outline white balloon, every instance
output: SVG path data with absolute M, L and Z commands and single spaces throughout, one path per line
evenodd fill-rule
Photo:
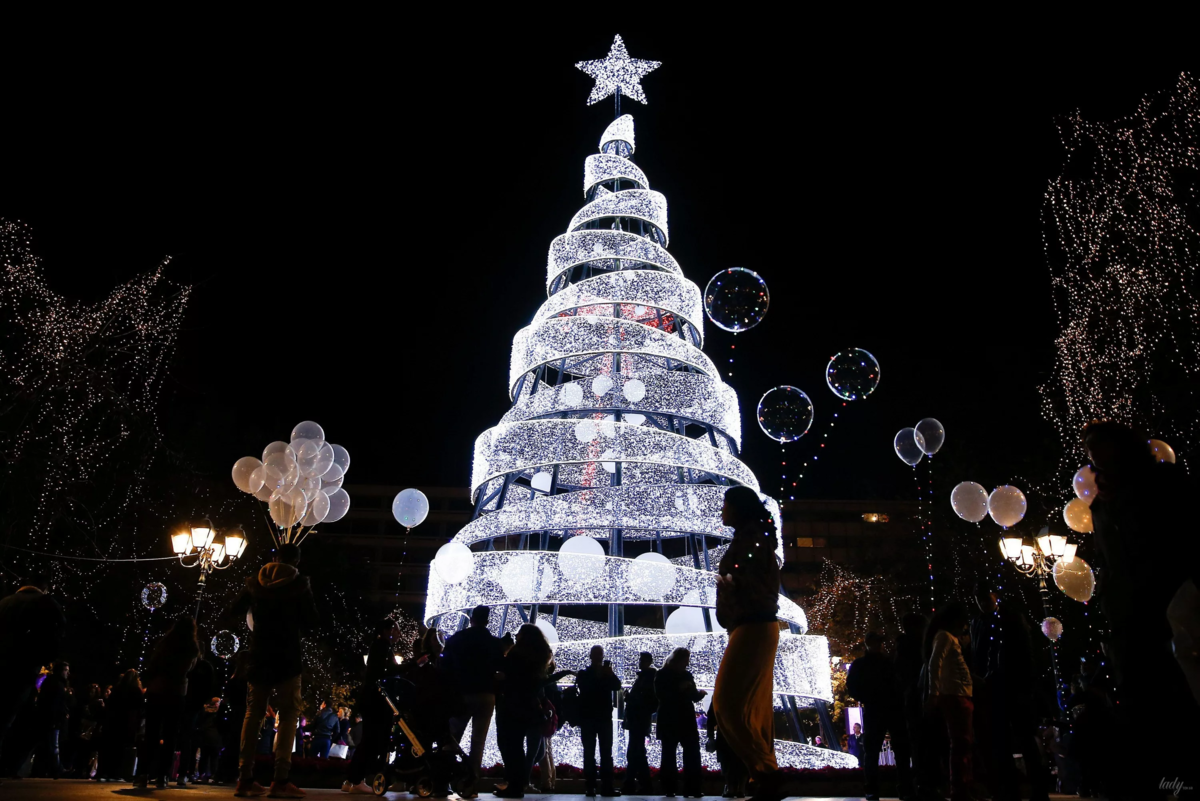
M 1063 624 L 1057 619 L 1053 617 L 1046 617 L 1041 624 L 1041 629 L 1044 635 L 1052 641 L 1057 641 L 1061 636 L 1063 632 Z
M 705 633 L 704 613 L 700 607 L 680 607 L 667 616 L 665 627 L 666 634 L 674 636 L 701 633 Z M 726 630 L 717 623 L 714 610 L 709 609 L 709 617 L 713 632 L 722 632 Z
M 1067 503 L 1063 512 L 1064 520 L 1070 529 L 1079 533 L 1093 533 L 1093 522 L 1090 507 L 1084 499 L 1076 498 Z
M 561 386 L 559 393 L 560 399 L 564 405 L 571 406 L 578 406 L 583 400 L 583 389 L 578 382 L 571 382 Z
M 340 468 L 342 474 L 348 471 L 350 463 L 350 457 L 347 449 L 340 445 L 329 443 L 329 446 L 333 452 L 334 456 L 333 460 L 333 464 Z
M 1073 488 L 1078 498 L 1090 506 L 1096 496 L 1098 489 L 1093 468 L 1088 464 L 1078 470 L 1073 479 Z
M 295 525 L 301 521 L 306 513 L 307 503 L 301 490 L 293 489 L 276 496 L 269 502 L 269 512 L 272 519 L 280 528 L 288 528 Z
M 345 489 L 337 488 L 331 492 L 326 493 L 329 501 L 329 510 L 322 522 L 335 522 L 341 519 L 347 513 L 350 506 L 350 497 Z
M 559 567 L 565 577 L 572 582 L 588 582 L 604 574 L 604 549 L 597 540 L 586 536 L 574 536 L 564 542 L 559 552 Z
M 540 618 L 535 621 L 534 625 L 541 630 L 551 648 L 552 652 L 556 650 L 559 643 L 559 636 L 557 631 L 553 625 L 547 620 Z
M 269 456 L 276 453 L 283 453 L 295 460 L 295 452 L 290 444 L 280 441 L 276 441 L 271 443 L 264 449 L 262 457 L 263 463 L 267 462 Z
M 298 424 L 292 431 L 290 437 L 292 441 L 303 438 L 306 439 L 318 440 L 323 444 L 325 440 L 325 435 L 321 426 L 314 422 L 310 421 L 306 421 Z
M 339 487 L 341 481 L 344 476 L 344 469 L 335 463 L 321 476 L 321 479 L 326 482 L 331 483 L 338 482 Z
M 452 541 L 442 546 L 437 552 L 433 561 L 434 570 L 444 583 L 453 585 L 462 582 L 473 573 L 475 565 L 473 555 L 469 547 L 462 543 Z
M 666 556 L 657 552 L 647 552 L 637 556 L 630 567 L 629 580 L 632 591 L 643 599 L 652 600 L 661 599 L 676 585 L 676 574 L 675 567 Z
M 996 488 L 990 495 L 988 501 L 988 510 L 989 514 L 995 522 L 1005 528 L 1015 525 L 1023 519 L 1027 506 L 1026 499 L 1023 493 L 1018 489 L 1009 485 Z
M 914 429 L 920 437 L 921 448 L 925 455 L 932 457 L 942 447 L 945 437 L 944 428 L 940 422 L 933 418 L 926 418 L 917 423 Z
M 260 468 L 255 471 L 256 478 L 251 480 L 257 480 L 259 483 L 259 488 L 253 493 L 256 499 L 265 502 L 269 502 L 274 491 L 262 481 L 262 473 L 265 468 Z
M 646 394 L 646 387 L 643 381 L 636 379 L 630 379 L 623 384 L 622 393 L 627 400 L 635 403 L 643 400 Z
M 429 510 L 429 503 L 427 498 L 420 490 L 409 488 L 397 494 L 392 505 L 392 511 L 395 518 L 400 524 L 410 529 L 419 525 L 427 517 Z
M 1176 455 L 1172 447 L 1164 441 L 1155 439 L 1150 439 L 1149 444 L 1152 453 L 1158 462 L 1163 462 L 1176 463 Z
M 310 462 L 315 459 L 322 447 L 323 443 L 317 440 L 313 440 L 304 438 L 293 438 L 291 445 L 294 452 L 296 460 L 301 463 Z
M 549 472 L 544 471 L 540 471 L 531 478 L 531 486 L 535 489 L 544 492 L 549 492 L 551 488 L 553 475 Z
M 910 427 L 899 430 L 894 439 L 894 448 L 899 458 L 907 464 L 913 466 L 920 462 L 924 455 L 924 442 L 922 437 L 914 428 Z
M 340 476 L 335 479 L 329 479 L 329 472 L 326 475 L 321 477 L 319 480 L 321 484 L 321 489 L 327 493 L 343 485 L 344 478 Z
M 232 468 L 232 478 L 238 489 L 246 493 L 254 493 L 262 486 L 261 479 L 261 473 L 258 474 L 258 483 L 255 485 L 255 471 L 262 467 L 262 462 L 256 458 L 248 456 L 238 460 Z
M 614 382 L 609 376 L 602 374 L 595 377 L 592 382 L 592 390 L 596 397 L 602 397 L 608 393 L 613 387 Z
M 961 518 L 968 521 L 977 523 L 983 520 L 988 514 L 988 495 L 984 487 L 975 482 L 963 482 L 954 487 L 951 494 L 951 503 L 956 514 Z
M 310 502 L 308 513 L 315 517 L 317 522 L 323 522 L 329 513 L 331 506 L 331 502 L 329 497 L 326 493 L 317 491 Z M 308 525 L 314 525 L 310 523 Z
M 304 464 L 302 472 L 309 476 L 321 477 L 328 473 L 334 463 L 335 453 L 332 447 L 328 443 L 324 443 L 313 458 Z

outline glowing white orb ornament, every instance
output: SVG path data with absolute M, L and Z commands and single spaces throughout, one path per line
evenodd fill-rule
M 559 635 L 556 629 L 548 619 L 540 618 L 533 623 L 544 634 L 552 652 L 556 651 L 559 644 Z
M 763 320 L 769 305 L 769 293 L 765 281 L 756 273 L 745 268 L 737 267 L 723 270 L 711 278 L 704 292 L 704 310 L 713 323 L 724 330 L 736 333 L 752 328 Z
M 1026 512 L 1027 504 L 1024 494 L 1018 489 L 1009 485 L 1004 485 L 993 490 L 988 499 L 988 513 L 997 524 L 1005 528 L 1015 525 L 1022 520 Z
M 648 552 L 639 555 L 634 559 L 629 575 L 629 582 L 634 592 L 643 599 L 652 600 L 660 599 L 674 588 L 677 579 L 673 564 L 666 556 L 657 552 Z
M 832 357 L 826 369 L 827 384 L 833 393 L 844 400 L 850 401 L 864 399 L 874 392 L 880 381 L 880 367 L 874 356 L 866 350 L 856 348 L 841 352 Z
M 531 487 L 542 492 L 549 492 L 551 488 L 553 476 L 550 472 L 543 471 L 539 471 L 532 476 L 530 483 Z
M 540 600 L 549 596 L 557 587 L 557 580 L 549 565 L 541 564 L 535 554 L 516 554 L 510 558 L 502 569 L 498 580 L 502 590 L 509 599 L 515 601 Z
M 154 582 L 149 584 L 142 590 L 141 599 L 143 606 L 151 611 L 164 606 L 167 596 L 167 589 L 162 583 Z
M 646 394 L 646 386 L 644 382 L 638 379 L 630 379 L 623 384 L 622 389 L 623 396 L 630 402 L 636 403 L 642 400 Z
M 970 522 L 978 523 L 988 515 L 988 495 L 983 486 L 974 482 L 962 482 L 954 487 L 951 494 L 951 503 L 956 514 L 961 518 Z
M 588 582 L 602 575 L 604 571 L 604 549 L 597 540 L 586 536 L 574 536 L 564 541 L 559 552 L 559 567 L 565 577 L 571 582 Z
M 1092 515 L 1088 503 L 1081 499 L 1077 498 L 1070 501 L 1064 508 L 1064 519 L 1067 525 L 1071 530 L 1081 533 L 1091 533 L 1093 529 Z
M 1080 602 L 1086 602 L 1090 600 L 1093 594 L 1095 586 L 1094 573 L 1088 564 L 1078 555 L 1068 562 L 1061 559 L 1055 562 L 1052 572 L 1056 586 L 1069 597 Z
M 234 656 L 239 649 L 240 641 L 238 637 L 233 633 L 226 630 L 221 630 L 213 638 L 211 645 L 212 652 L 221 659 L 227 660 Z
M 894 439 L 894 448 L 900 459 L 913 468 L 924 456 L 924 441 L 920 434 L 913 427 L 900 429 Z
M 402 491 L 395 496 L 392 506 L 392 513 L 396 520 L 408 530 L 417 526 L 425 520 L 429 511 L 429 503 L 427 498 L 420 490 L 409 488 Z
M 589 443 L 596 439 L 598 435 L 596 421 L 586 418 L 579 421 L 573 428 L 573 433 L 577 441 L 581 443 Z
M 469 547 L 459 542 L 449 542 L 439 548 L 433 561 L 433 568 L 440 579 L 444 582 L 452 585 L 460 583 L 472 574 L 475 564 L 473 555 Z
M 1047 617 L 1042 621 L 1041 628 L 1044 635 L 1052 641 L 1057 641 L 1061 636 L 1063 632 L 1063 624 L 1057 619 L 1053 617 Z
M 1094 500 L 1098 491 L 1096 483 L 1096 475 L 1093 469 L 1089 464 L 1079 469 L 1075 475 L 1072 482 L 1073 488 L 1078 498 L 1090 506 Z
M 559 396 L 564 405 L 575 407 L 579 405 L 583 399 L 583 389 L 576 381 L 562 386 L 559 391 Z
M 1172 447 L 1163 441 L 1155 439 L 1150 439 L 1149 444 L 1150 450 L 1158 462 L 1176 463 L 1176 456 Z
M 597 398 L 602 397 L 612 390 L 614 383 L 611 377 L 602 374 L 595 377 L 592 382 L 592 387 L 593 393 Z
M 813 405 L 807 394 L 795 387 L 784 385 L 768 390 L 759 401 L 757 409 L 757 417 L 760 427 L 768 437 L 782 443 L 794 442 L 802 437 L 810 428 L 814 415 Z
M 931 457 L 938 452 L 944 443 L 945 437 L 944 428 L 940 422 L 933 418 L 925 418 L 916 424 L 915 430 L 919 438 L 918 442 L 921 444 L 921 448 L 925 455 Z

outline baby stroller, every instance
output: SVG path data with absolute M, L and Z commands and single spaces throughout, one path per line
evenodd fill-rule
M 445 725 L 437 723 L 437 710 L 426 709 L 430 704 L 420 702 L 417 686 L 406 679 L 397 677 L 378 681 L 378 687 L 381 695 L 393 712 L 394 720 L 385 765 L 371 777 L 372 792 L 382 797 L 396 781 L 403 781 L 408 791 L 421 797 L 429 797 L 440 788 L 461 792 L 469 786 L 472 772 L 468 759 Z

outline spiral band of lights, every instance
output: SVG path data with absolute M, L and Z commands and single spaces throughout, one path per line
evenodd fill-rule
M 698 344 L 702 344 L 703 307 L 699 287 L 686 279 L 663 272 L 648 270 L 623 270 L 596 276 L 571 285 L 549 298 L 535 314 L 535 321 L 543 322 L 563 315 L 619 317 L 634 315 L 637 320 L 653 324 L 670 315 L 681 318 L 697 331 Z
M 640 189 L 650 189 L 649 182 L 643 171 L 628 159 L 616 155 L 604 154 L 595 154 L 587 157 L 585 161 L 584 174 L 584 184 L 583 188 L 585 192 L 597 184 L 615 180 L 626 180 L 636 183 Z
M 669 236 L 667 224 L 667 206 L 665 196 L 654 190 L 631 189 L 600 195 L 582 208 L 574 215 L 567 228 L 568 232 L 578 230 L 590 222 L 610 218 L 621 218 L 639 220 L 649 223 L 660 230 L 664 238 L 664 244 L 669 244 Z
M 564 273 L 577 266 L 589 263 L 600 263 L 606 271 L 642 267 L 649 267 L 680 275 L 682 271 L 675 259 L 661 246 L 655 242 L 637 234 L 621 230 L 595 229 L 571 232 L 557 237 L 551 242 L 548 256 L 546 284 L 548 291 Z

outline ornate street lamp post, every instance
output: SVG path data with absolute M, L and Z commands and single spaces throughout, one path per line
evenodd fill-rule
M 209 519 L 205 518 L 188 529 L 171 535 L 172 548 L 183 566 L 190 568 L 199 567 L 197 618 L 208 575 L 213 571 L 226 569 L 243 554 L 247 545 L 247 538 L 242 528 L 238 526 L 224 533 L 218 531 Z
M 1032 544 L 1027 544 L 1021 536 L 1005 536 L 1000 539 L 1000 548 L 1004 557 L 1024 576 L 1037 576 L 1043 609 L 1044 618 L 1051 617 L 1049 602 L 1050 593 L 1046 579 L 1053 574 L 1055 563 L 1069 564 L 1075 557 L 1077 544 L 1068 542 L 1065 536 L 1049 533 L 1048 527 L 1044 527 Z M 1056 650 L 1053 646 L 1051 652 L 1057 693 L 1061 693 L 1062 685 Z

